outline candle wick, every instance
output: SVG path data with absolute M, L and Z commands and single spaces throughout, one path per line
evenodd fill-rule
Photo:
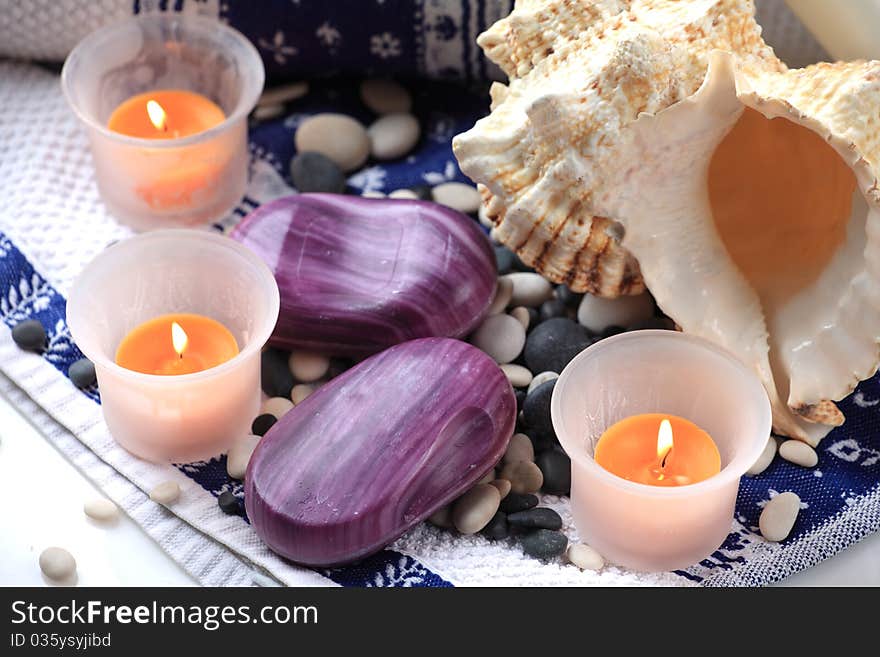
M 672 450 L 673 449 L 669 449 L 663 457 L 660 464 L 660 468 L 663 469 L 665 468 L 667 460 Z

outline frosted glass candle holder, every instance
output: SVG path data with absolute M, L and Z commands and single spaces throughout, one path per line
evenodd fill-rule
M 704 340 L 673 331 L 648 330 L 626 333 L 602 340 L 580 353 L 563 371 L 556 384 L 551 403 L 552 422 L 560 442 L 572 461 L 571 499 L 573 518 L 581 538 L 613 563 L 645 572 L 686 568 L 712 553 L 723 543 L 731 528 L 740 477 L 760 456 L 771 432 L 771 411 L 766 393 L 757 376 L 727 352 Z M 620 420 L 641 413 L 664 413 L 687 418 L 709 432 L 721 455 L 721 473 L 699 483 L 676 487 L 659 487 L 630 482 L 606 470 L 592 459 L 597 441 L 609 427 Z
M 254 253 L 231 239 L 205 231 L 167 230 L 142 234 L 110 246 L 88 265 L 73 284 L 67 304 L 67 321 L 76 344 L 95 365 L 105 421 L 114 439 L 133 454 L 151 461 L 189 462 L 208 458 L 226 451 L 234 440 L 248 434 L 260 404 L 260 352 L 275 326 L 279 310 L 279 291 L 272 273 Z M 121 341 L 133 328 L 157 316 L 171 313 L 197 313 L 220 321 L 235 337 L 241 352 L 223 364 L 197 373 L 171 376 L 144 374 L 116 365 L 114 356 Z
M 244 195 L 248 175 L 247 116 L 256 103 L 264 83 L 264 68 L 256 49 L 241 33 L 215 20 L 171 13 L 138 16 L 97 30 L 80 42 L 67 58 L 62 73 L 62 88 L 72 109 L 85 126 L 89 136 L 99 192 L 110 213 L 121 222 L 141 231 L 167 227 L 185 227 L 205 224 L 226 216 Z M 220 106 L 227 118 L 222 123 L 203 132 L 176 139 L 150 140 L 121 135 L 106 128 L 109 117 L 120 103 L 137 94 L 159 89 L 182 89 L 202 94 Z

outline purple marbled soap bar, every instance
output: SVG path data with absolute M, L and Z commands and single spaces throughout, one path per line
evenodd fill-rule
M 272 550 L 296 562 L 312 566 L 330 566 L 354 561 L 378 550 L 470 488 L 498 462 L 505 450 L 515 425 L 516 401 L 506 377 L 489 357 L 467 343 L 445 338 L 428 338 L 403 343 L 367 359 L 326 384 L 282 417 L 260 442 L 249 463 L 245 480 L 245 504 L 253 528 Z
M 496 265 L 491 245 L 476 223 L 465 215 L 433 203 L 421 201 L 373 199 L 329 194 L 298 194 L 265 204 L 246 217 L 231 235 L 261 256 L 275 274 L 281 297 L 280 317 L 270 343 L 280 347 L 306 349 L 328 354 L 364 356 L 416 337 L 462 337 L 474 329 L 488 310 L 496 284 Z

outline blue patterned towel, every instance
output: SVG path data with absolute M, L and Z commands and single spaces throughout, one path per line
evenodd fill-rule
M 848 422 L 830 434 L 819 447 L 819 466 L 809 470 L 778 460 L 759 477 L 743 479 L 729 538 L 712 556 L 684 571 L 646 575 L 609 567 L 597 575 L 558 562 L 544 564 L 525 557 L 517 546 L 492 543 L 480 537 L 458 537 L 423 523 L 387 549 L 355 566 L 315 572 L 287 564 L 267 551 L 242 517 L 222 515 L 214 500 L 225 489 L 241 496 L 241 483 L 228 479 L 223 458 L 171 467 L 147 464 L 127 454 L 111 440 L 101 418 L 98 391 L 77 391 L 65 377 L 70 363 L 80 357 L 64 323 L 66 290 L 83 265 L 110 242 L 129 234 L 107 215 L 96 194 L 86 140 L 63 101 L 55 77 L 31 66 L 0 63 L 0 286 L 0 366 L 0 370 L 78 440 L 68 440 L 66 454 L 81 444 L 89 454 L 75 460 L 86 469 L 95 455 L 142 491 L 171 476 L 185 489 L 180 503 L 173 508 L 180 521 L 134 492 L 119 502 L 151 532 L 163 527 L 159 540 L 200 582 L 246 583 L 254 566 L 285 583 L 378 586 L 663 584 L 743 585 L 768 583 L 814 564 L 880 528 L 880 380 L 873 378 L 840 405 Z M 488 110 L 485 91 L 472 92 L 439 81 L 409 84 L 425 134 L 417 150 L 402 161 L 366 167 L 348 179 L 351 192 L 380 191 L 463 179 L 450 150 L 450 139 Z M 293 150 L 293 131 L 305 116 L 332 108 L 367 121 L 370 116 L 357 97 L 355 83 L 328 81 L 313 82 L 310 94 L 290 105 L 287 116 L 251 127 L 252 183 L 239 208 L 217 228 L 225 229 L 262 202 L 291 192 L 287 169 Z M 781 544 L 765 543 L 756 530 L 758 514 L 767 500 L 788 489 L 800 495 L 803 507 L 791 537 Z M 23 318 L 38 318 L 49 331 L 49 348 L 42 356 L 22 353 L 11 342 L 8 329 Z M 569 538 L 576 539 L 566 498 L 545 496 L 544 503 L 561 512 Z M 461 6 L 483 5 L 462 0 Z

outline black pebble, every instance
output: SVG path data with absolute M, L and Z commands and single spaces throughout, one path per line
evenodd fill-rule
M 511 492 L 501 501 L 499 509 L 503 512 L 509 514 L 519 512 L 536 507 L 539 501 L 536 495 L 526 493 L 522 494 Z
M 559 532 L 546 529 L 539 529 L 521 537 L 520 542 L 525 553 L 533 557 L 540 559 L 550 559 L 559 556 L 564 553 L 568 543 L 567 537 L 563 534 Z
M 512 271 L 516 257 L 510 250 L 502 246 L 494 246 L 497 267 L 499 275 L 509 274 Z
M 602 332 L 600 337 L 605 338 L 625 332 L 625 328 L 619 326 L 614 325 L 606 327 Z
M 541 322 L 557 317 L 565 317 L 568 309 L 565 303 L 558 299 L 551 299 L 546 301 L 540 306 L 539 317 Z
M 261 355 L 261 386 L 266 395 L 270 397 L 289 397 L 294 383 L 293 377 L 288 365 L 289 354 L 274 348 L 267 348 Z
M 529 325 L 528 330 L 530 331 L 536 327 L 540 322 L 540 316 L 539 312 L 536 308 L 528 307 L 527 309 L 529 316 Z
M 514 262 L 513 266 L 514 270 L 524 272 L 528 272 L 535 271 L 531 267 L 527 266 L 518 256 L 514 254 Z
M 562 526 L 562 519 L 556 511 L 548 508 L 539 507 L 509 514 L 507 518 L 508 525 L 526 529 L 540 529 L 559 530 Z
M 551 449 L 538 454 L 535 460 L 544 477 L 542 489 L 548 493 L 559 495 L 569 495 L 571 484 L 571 465 L 569 457 L 563 452 L 557 449 Z
M 267 413 L 259 416 L 253 421 L 251 429 L 254 435 L 263 436 L 267 433 L 266 432 L 279 420 L 273 415 Z
M 555 440 L 556 435 L 551 421 L 550 408 L 551 399 L 557 379 L 545 382 L 533 389 L 527 396 L 523 406 L 523 421 L 530 430 L 528 435 L 551 440 Z
M 500 540 L 508 537 L 509 531 L 506 514 L 498 510 L 489 522 L 481 531 L 482 535 L 491 540 Z
M 569 307 L 576 308 L 585 294 L 573 292 L 567 285 L 558 285 L 556 288 L 556 298 Z
M 314 152 L 303 152 L 298 154 L 291 160 L 290 173 L 293 184 L 300 193 L 313 192 L 341 193 L 345 190 L 346 180 L 342 171 L 332 160 L 320 153 Z
M 12 330 L 12 337 L 14 341 L 21 349 L 38 352 L 43 350 L 46 345 L 47 336 L 44 328 L 40 322 L 36 320 L 25 320 L 16 325 Z
M 420 200 L 425 200 L 430 201 L 433 199 L 431 186 L 425 185 L 417 185 L 410 188 L 410 190 L 416 194 Z
M 528 392 L 524 389 L 519 388 L 514 391 L 517 407 L 517 411 L 521 411 Z
M 675 323 L 670 319 L 666 317 L 653 317 L 637 323 L 627 328 L 631 330 L 658 329 L 663 330 L 675 330 Z
M 96 376 L 94 364 L 88 358 L 83 358 L 74 362 L 69 368 L 68 375 L 74 385 L 79 388 L 87 388 L 96 383 Z
M 528 368 L 534 373 L 549 371 L 560 373 L 571 360 L 594 341 L 588 330 L 576 322 L 568 318 L 556 317 L 540 323 L 536 328 L 529 333 L 524 350 L 524 357 Z
M 240 504 L 238 499 L 231 491 L 223 491 L 218 497 L 218 505 L 223 512 L 230 515 L 237 515 L 240 511 Z

